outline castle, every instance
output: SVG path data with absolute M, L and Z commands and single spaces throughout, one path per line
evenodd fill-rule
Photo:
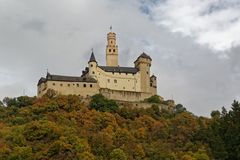
M 82 70 L 82 75 L 78 77 L 55 75 L 48 73 L 45 78 L 41 77 L 37 84 L 38 90 L 38 97 L 40 97 L 47 93 L 49 89 L 55 90 L 59 94 L 67 95 L 70 94 L 78 95 L 84 97 L 91 96 L 100 93 L 106 97 L 106 98 L 123 101 L 140 101 L 157 94 L 157 85 L 156 81 L 157 79 L 155 75 L 150 76 L 151 61 L 152 61 L 151 57 L 144 53 L 143 53 L 136 59 L 134 63 L 135 67 L 123 67 L 119 66 L 118 61 L 118 46 L 116 42 L 116 34 L 112 31 L 107 34 L 106 57 L 106 66 L 100 66 L 97 61 L 92 50 L 88 65 L 83 72 Z

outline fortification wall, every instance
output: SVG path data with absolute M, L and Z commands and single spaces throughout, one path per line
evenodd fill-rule
M 101 94 L 107 98 L 110 99 L 122 101 L 135 102 L 143 101 L 143 100 L 152 96 L 152 94 L 150 93 L 135 92 L 129 91 L 124 91 L 112 90 L 104 88 L 101 88 L 100 91 Z
M 71 94 L 80 96 L 85 97 L 94 95 L 99 93 L 99 87 L 97 83 L 78 82 L 72 82 L 54 81 L 48 81 L 44 83 L 43 83 L 39 86 L 38 87 L 38 97 L 40 97 L 46 94 L 47 90 L 51 89 L 55 90 L 58 94 L 67 95 Z

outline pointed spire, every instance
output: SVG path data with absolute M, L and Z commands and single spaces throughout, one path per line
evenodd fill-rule
M 87 63 L 92 62 L 97 62 L 94 55 L 93 48 L 92 51 L 89 62 Z

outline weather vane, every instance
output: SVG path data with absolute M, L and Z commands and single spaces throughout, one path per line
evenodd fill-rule
M 112 31 L 112 24 L 110 27 L 110 31 Z

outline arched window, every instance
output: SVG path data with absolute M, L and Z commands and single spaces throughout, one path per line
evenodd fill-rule
M 111 52 L 111 49 L 109 49 L 109 52 Z
M 83 87 L 86 87 L 86 84 L 84 84 Z

